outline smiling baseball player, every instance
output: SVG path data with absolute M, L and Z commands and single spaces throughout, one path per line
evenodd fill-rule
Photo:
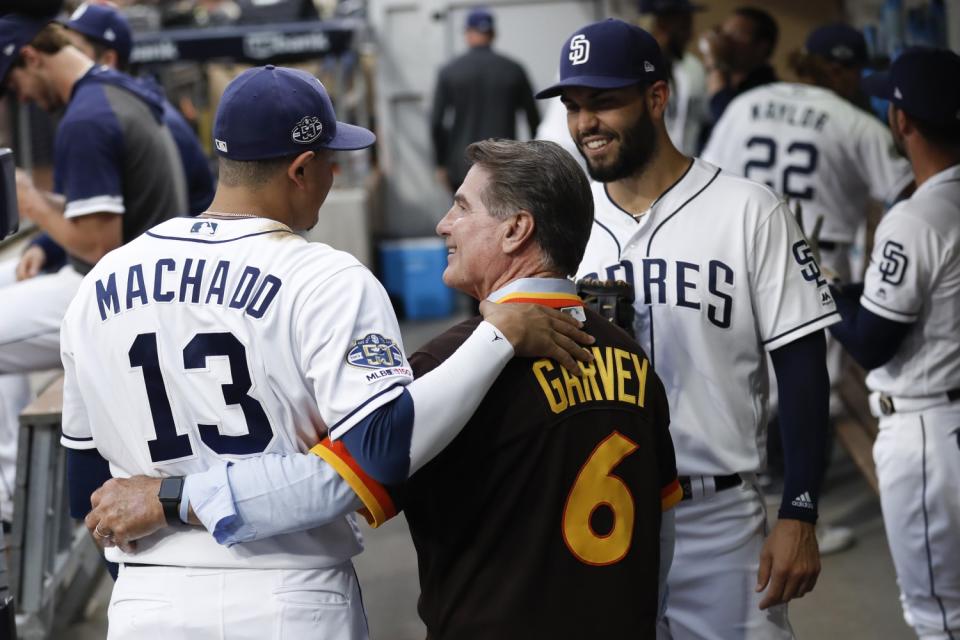
M 784 202 L 770 189 L 679 153 L 669 140 L 662 120 L 669 93 L 660 50 L 650 34 L 615 19 L 585 26 L 570 37 L 561 51 L 560 81 L 537 96 L 560 95 L 568 109 L 568 127 L 594 179 L 595 223 L 578 276 L 633 283 L 636 302 L 635 334 L 666 386 L 684 500 L 677 508 L 677 548 L 669 579 L 669 600 L 660 638 L 791 638 L 784 603 L 813 589 L 820 568 L 814 532 L 829 398 L 822 328 L 838 320 L 835 306 L 806 241 Z M 753 478 L 763 467 L 767 386 L 766 355 L 771 353 L 780 389 L 787 465 L 784 497 L 776 526 L 767 538 L 765 506 Z
M 336 469 L 306 452 L 327 434 L 347 430 L 382 443 L 390 478 L 407 478 L 454 438 L 493 381 L 539 317 L 573 328 L 562 313 L 538 308 L 533 318 L 483 321 L 458 353 L 462 359 L 444 372 L 412 382 L 396 320 L 384 289 L 354 257 L 321 244 L 306 242 L 293 231 L 312 227 L 333 182 L 332 150 L 364 149 L 375 142 L 372 132 L 337 121 L 328 95 L 317 79 L 301 71 L 268 65 L 241 73 L 225 90 L 213 128 L 220 159 L 220 183 L 211 209 L 201 218 L 177 218 L 158 226 L 101 260 L 83 281 L 64 319 L 61 344 L 65 374 L 62 442 L 67 448 L 72 507 L 89 500 L 88 526 L 121 568 L 109 608 L 110 638 L 322 638 L 358 640 L 368 635 L 359 590 L 350 559 L 363 548 L 352 516 L 360 501 L 341 476 L 355 469 Z M 99 454 L 109 462 L 113 476 L 150 475 L 139 482 L 153 492 L 122 505 L 107 505 L 108 490 L 91 497 L 81 471 Z M 247 542 L 253 532 L 238 528 L 237 510 L 328 516 L 269 540 Z M 289 497 L 267 492 L 260 478 L 270 472 L 269 452 L 293 461 L 283 479 L 318 480 L 306 503 L 289 504 Z M 116 518 L 131 512 L 160 516 L 133 550 L 126 544 L 135 537 Z M 216 514 L 208 530 L 185 526 L 188 503 Z M 193 472 L 223 481 L 208 493 L 183 478 Z M 254 474 L 228 480 L 230 465 L 254 461 Z M 235 545 L 217 544 L 230 535 Z
M 947 50 L 919 49 L 905 51 L 886 72 L 866 78 L 865 86 L 871 94 L 890 100 L 888 118 L 895 141 L 912 162 L 918 187 L 912 197 L 893 206 L 879 224 L 865 283 L 845 287 L 836 295 L 844 322 L 830 328 L 848 350 L 868 370 L 871 410 L 880 420 L 874 454 L 887 539 L 895 565 L 905 619 L 924 640 L 954 640 L 960 637 L 960 343 L 960 251 L 960 84 L 943 80 L 960 77 L 960 56 Z

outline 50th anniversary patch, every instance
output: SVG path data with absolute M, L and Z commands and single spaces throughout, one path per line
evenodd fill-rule
M 404 365 L 403 353 L 395 341 L 379 334 L 370 333 L 361 339 L 356 340 L 346 355 L 346 363 L 359 368 L 377 370 L 375 374 L 368 375 L 368 382 L 392 375 L 401 375 L 412 376 L 412 371 Z

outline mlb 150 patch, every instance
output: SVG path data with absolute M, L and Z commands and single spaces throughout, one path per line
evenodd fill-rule
M 383 369 L 403 365 L 403 358 L 401 350 L 395 341 L 381 335 L 372 333 L 367 335 L 363 338 L 355 341 L 353 346 L 346 355 L 346 362 L 351 365 L 362 368 L 371 369 Z

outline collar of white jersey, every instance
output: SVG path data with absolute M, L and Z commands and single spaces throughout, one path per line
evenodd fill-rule
M 288 226 L 278 221 L 262 217 L 235 218 L 195 217 L 178 217 L 166 221 L 147 231 L 146 235 L 161 239 L 175 239 L 210 244 L 269 234 L 285 235 L 294 233 Z
M 699 193 L 720 171 L 717 167 L 695 156 L 686 169 L 677 180 L 662 193 L 657 198 L 643 214 L 665 209 L 668 215 L 694 195 Z M 604 183 L 604 194 L 610 203 L 619 210 L 636 219 L 635 215 L 621 208 L 611 197 Z M 639 219 L 643 220 L 642 214 Z
M 565 311 L 569 309 L 582 309 L 583 303 L 577 294 L 575 285 L 571 280 L 558 278 L 521 278 L 511 282 L 490 294 L 487 299 L 498 304 L 513 303 L 529 303 L 538 304 Z M 579 314 L 573 313 L 574 317 L 584 321 L 581 310 Z
M 950 182 L 960 180 L 960 164 L 955 164 L 935 174 L 929 178 L 921 185 L 917 189 L 915 193 L 916 195 L 945 182 Z

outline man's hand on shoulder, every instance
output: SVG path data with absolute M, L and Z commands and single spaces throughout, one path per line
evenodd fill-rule
M 494 325 L 512 345 L 517 356 L 524 357 L 548 357 L 554 359 L 572 373 L 579 376 L 582 372 L 577 361 L 588 363 L 593 360 L 592 354 L 580 345 L 593 345 L 594 338 L 580 329 L 581 323 L 573 317 L 550 308 L 534 304 L 498 304 L 483 300 L 480 304 L 480 311 L 486 321 Z
M 780 519 L 776 524 L 767 539 L 761 552 L 756 592 L 767 591 L 759 606 L 761 610 L 801 597 L 814 588 L 821 569 L 819 551 L 817 543 L 814 524 L 790 519 Z
M 157 496 L 161 481 L 159 477 L 135 476 L 130 478 L 114 478 L 109 480 L 91 495 L 91 504 L 93 508 L 85 519 L 85 525 L 97 543 L 103 547 L 117 546 L 126 551 L 135 550 L 135 541 L 159 530 L 167 525 L 162 506 Z

